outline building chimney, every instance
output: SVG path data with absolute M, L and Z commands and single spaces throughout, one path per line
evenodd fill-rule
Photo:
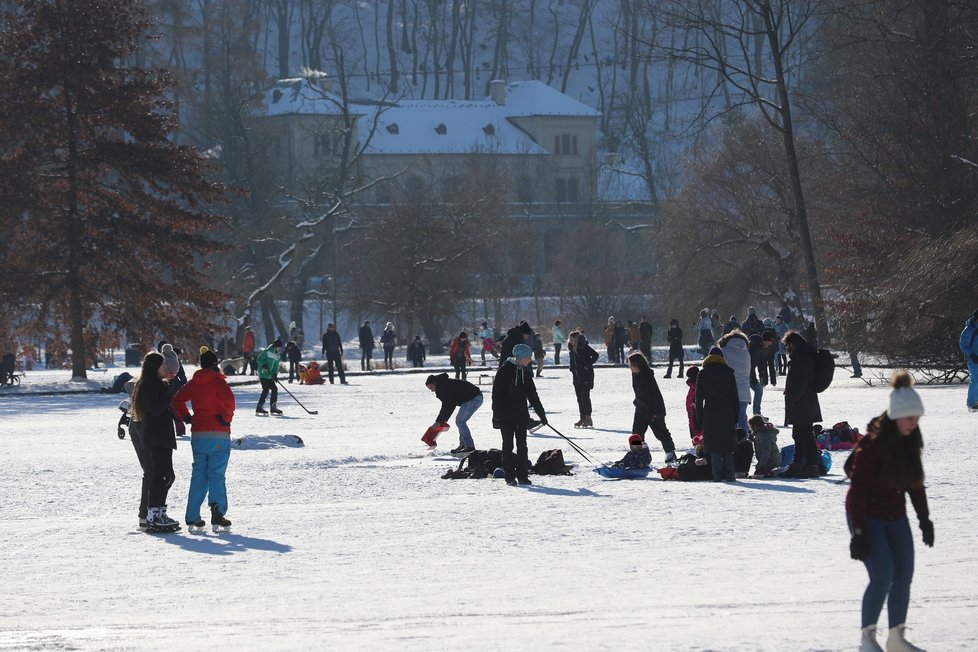
M 489 82 L 490 99 L 500 106 L 505 106 L 506 102 L 506 82 L 503 80 L 493 80 Z

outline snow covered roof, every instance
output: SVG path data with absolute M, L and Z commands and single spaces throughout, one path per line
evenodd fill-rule
M 536 116 L 566 116 L 597 117 L 601 115 L 599 111 L 578 101 L 538 80 L 529 80 L 509 83 L 506 88 L 506 103 L 505 107 L 507 115 L 513 117 Z
M 496 104 L 490 100 L 472 101 L 440 100 L 403 100 L 392 106 L 382 108 L 378 118 L 378 124 L 366 150 L 369 154 L 460 154 L 478 151 L 507 154 L 548 154 L 530 136 L 506 119 L 505 107 Z M 365 141 L 372 126 L 373 119 L 359 120 L 361 142 Z
M 532 80 L 509 83 L 506 87 L 505 103 L 499 105 L 491 99 L 475 100 L 405 100 L 386 102 L 352 101 L 349 110 L 363 118 L 357 121 L 362 143 L 371 136 L 365 154 L 462 154 L 480 151 L 502 154 L 543 155 L 550 153 L 508 118 L 519 117 L 552 116 L 598 117 L 600 113 L 539 81 Z M 280 79 L 261 95 L 256 108 L 256 114 L 267 116 L 303 115 L 336 116 L 341 115 L 341 100 L 313 79 L 305 78 Z M 375 116 L 377 121 L 377 129 L 370 135 Z

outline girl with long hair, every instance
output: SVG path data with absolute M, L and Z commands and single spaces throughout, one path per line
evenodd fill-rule
M 889 409 L 869 423 L 867 434 L 854 451 L 851 486 L 846 498 L 846 511 L 851 533 L 850 552 L 853 559 L 863 561 L 869 574 L 869 583 L 862 598 L 862 652 L 883 651 L 876 640 L 877 622 L 885 600 L 888 604 L 889 633 L 886 644 L 886 651 L 912 652 L 921 650 L 905 640 L 904 633 L 914 566 L 913 538 L 906 512 L 905 497 L 909 493 L 921 530 L 923 542 L 930 547 L 934 542 L 934 528 L 929 516 L 921 454 L 923 443 L 918 421 L 924 413 L 922 401 L 912 386 L 914 381 L 906 370 L 900 370 L 892 376 Z

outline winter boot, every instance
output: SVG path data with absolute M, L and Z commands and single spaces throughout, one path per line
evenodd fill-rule
M 583 419 L 581 426 L 583 428 L 593 428 L 593 424 L 591 416 L 584 416 Z
M 574 425 L 575 428 L 580 428 L 584 422 L 586 418 L 582 415 L 580 418 Z
M 171 518 L 167 515 L 167 506 L 163 505 L 159 510 L 159 514 L 157 519 L 157 523 L 160 527 L 169 528 L 175 530 L 180 529 L 180 524 L 175 520 Z
M 157 533 L 174 532 L 180 528 L 179 523 L 166 516 L 166 509 L 164 505 L 163 507 L 154 507 L 148 509 L 147 518 L 147 526 L 145 530 L 148 533 Z
M 211 524 L 214 532 L 225 531 L 229 529 L 232 523 L 227 519 L 224 516 L 218 509 L 217 503 L 210 503 L 211 515 Z
M 905 623 L 894 627 L 890 628 L 886 643 L 886 652 L 924 652 L 922 649 L 908 642 L 904 637 Z
M 859 650 L 859 652 L 883 652 L 883 648 L 878 643 L 876 639 L 877 627 L 876 625 L 870 625 L 861 630 L 862 635 Z
M 271 414 L 274 415 L 282 415 L 283 413 L 282 411 L 277 408 L 277 404 L 271 404 L 270 409 Z

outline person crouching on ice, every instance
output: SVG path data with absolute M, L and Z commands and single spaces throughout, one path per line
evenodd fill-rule
M 433 392 L 441 402 L 442 406 L 429 432 L 435 432 L 446 429 L 448 420 L 457 406 L 459 410 L 455 422 L 459 432 L 459 446 L 451 451 L 452 455 L 467 454 L 473 452 L 475 448 L 473 439 L 467 423 L 472 416 L 483 404 L 483 396 L 481 390 L 475 385 L 465 380 L 450 379 L 447 372 L 435 375 L 429 375 L 426 381 L 426 387 Z
M 528 470 L 527 445 L 526 441 L 529 418 L 527 402 L 533 407 L 542 425 L 547 425 L 546 414 L 537 393 L 533 379 L 533 371 L 526 369 L 532 359 L 533 353 L 532 348 L 524 344 L 517 344 L 512 350 L 514 355 L 508 358 L 495 375 L 492 392 L 492 419 L 493 427 L 501 431 L 502 439 L 503 465 L 506 483 L 510 485 L 520 484 L 529 485 Z M 516 446 L 515 456 L 513 451 L 514 441 Z
M 172 400 L 171 405 L 175 415 L 187 423 L 191 423 L 193 462 L 192 473 L 186 510 L 186 524 L 192 528 L 204 528 L 204 522 L 200 516 L 200 508 L 206 496 L 211 512 L 211 525 L 216 528 L 226 528 L 232 524 L 225 517 L 228 505 L 225 476 L 230 454 L 230 427 L 235 411 L 234 395 L 220 370 L 217 355 L 206 347 L 201 347 L 199 362 L 200 368 L 186 385 L 179 390 Z M 191 402 L 193 413 L 192 417 L 187 408 L 187 401 Z
M 641 435 L 632 433 L 629 437 L 629 452 L 620 460 L 614 463 L 612 467 L 624 469 L 642 469 L 649 468 L 651 464 L 651 454 L 647 445 L 644 441 Z

